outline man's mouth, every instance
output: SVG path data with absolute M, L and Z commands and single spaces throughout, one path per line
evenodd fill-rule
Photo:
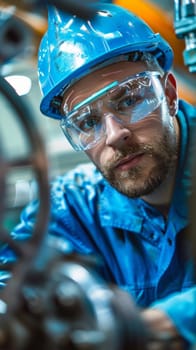
M 141 160 L 144 154 L 145 153 L 136 153 L 138 154 L 130 155 L 122 159 L 116 163 L 115 168 L 117 169 L 124 170 L 128 170 L 136 166 Z

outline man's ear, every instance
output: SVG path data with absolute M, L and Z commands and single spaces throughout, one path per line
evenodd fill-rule
M 171 116 L 175 116 L 177 114 L 178 108 L 178 104 L 177 87 L 176 80 L 173 74 L 169 72 L 165 77 L 164 86 L 165 84 L 165 93 L 168 106 L 170 113 Z

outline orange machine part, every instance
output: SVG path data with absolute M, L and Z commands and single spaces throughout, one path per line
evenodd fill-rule
M 188 72 L 188 68 L 184 65 L 183 56 L 183 52 L 185 48 L 184 40 L 177 38 L 175 33 L 173 19 L 173 13 L 170 14 L 157 5 L 156 5 L 150 1 L 144 0 L 131 1 L 123 0 L 115 0 L 114 3 L 125 8 L 126 8 L 134 13 L 144 20 L 153 30 L 155 32 L 159 32 L 171 46 L 174 52 L 174 70 L 180 71 L 183 76 L 183 82 L 178 76 L 178 83 L 179 97 L 186 99 L 189 102 L 195 104 L 196 102 L 196 95 L 194 87 L 189 81 L 190 73 Z

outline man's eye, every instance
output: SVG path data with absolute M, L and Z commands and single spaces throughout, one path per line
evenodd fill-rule
M 133 107 L 138 103 L 141 101 L 141 97 L 139 96 L 126 96 L 128 97 L 121 99 L 122 100 L 118 101 L 117 108 L 118 111 L 122 111 L 122 112 Z
M 96 127 L 100 120 L 100 118 L 96 115 L 89 115 L 89 116 L 79 120 L 78 123 L 79 128 L 84 132 L 88 132 Z

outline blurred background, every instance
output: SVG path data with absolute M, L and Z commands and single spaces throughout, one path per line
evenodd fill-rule
M 58 121 L 53 120 L 44 116 L 40 113 L 39 106 L 41 96 L 38 84 L 37 73 L 37 51 L 41 38 L 47 27 L 47 20 L 46 9 L 41 6 L 30 6 L 31 1 L 13 1 L 9 0 L 3 1 L 0 0 L 1 17 L 0 18 L 0 53 L 0 64 L 1 74 L 15 89 L 22 99 L 26 101 L 33 115 L 33 117 L 43 139 L 49 163 L 49 177 L 50 179 L 82 162 L 88 162 L 88 158 L 81 152 L 73 152 L 60 129 Z M 134 12 L 146 21 L 152 28 L 155 32 L 159 32 L 170 44 L 173 48 L 175 57 L 173 71 L 177 78 L 179 93 L 179 97 L 185 99 L 192 104 L 196 104 L 195 81 L 195 73 L 191 73 L 188 68 L 184 63 L 183 56 L 183 52 L 185 48 L 185 41 L 181 38 L 177 38 L 174 28 L 174 0 L 140 0 L 134 1 L 120 0 L 116 0 L 115 3 L 129 9 Z M 29 147 L 24 131 L 15 116 L 13 109 L 2 95 L 0 95 L 1 120 L 0 135 L 1 144 L 3 145 L 3 152 L 7 160 L 25 156 Z M 35 186 L 32 171 L 27 167 L 21 167 L 10 172 L 6 180 L 8 189 L 6 203 L 7 208 L 9 215 L 9 225 L 15 225 L 17 214 L 21 211 L 21 207 L 33 198 Z

